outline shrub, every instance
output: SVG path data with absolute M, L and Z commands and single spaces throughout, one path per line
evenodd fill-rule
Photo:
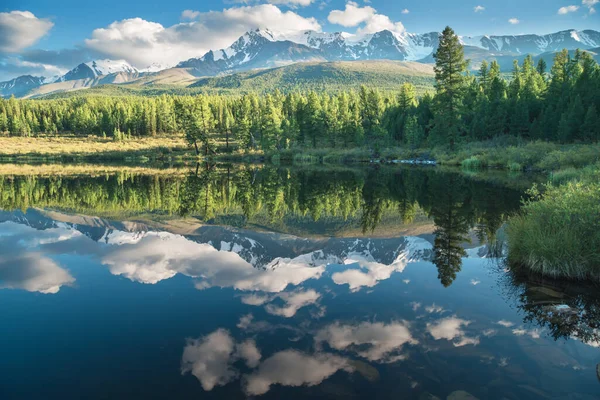
M 464 160 L 461 164 L 463 168 L 468 169 L 478 169 L 483 168 L 484 164 L 481 159 L 476 156 L 473 156 L 469 158 Z
M 580 279 L 591 278 L 600 280 L 600 184 L 597 180 L 599 174 L 596 174 L 596 182 L 584 181 L 570 182 L 561 186 L 548 185 L 544 194 L 539 194 L 535 186 L 530 192 L 532 198 L 524 203 L 520 214 L 511 218 L 508 223 L 507 230 L 509 251 L 508 258 L 511 265 L 525 267 L 544 275 Z

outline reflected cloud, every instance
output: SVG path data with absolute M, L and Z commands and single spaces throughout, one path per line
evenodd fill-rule
M 182 374 L 190 373 L 196 377 L 200 382 L 204 390 L 209 391 L 215 387 L 225 385 L 236 377 L 238 373 L 230 366 L 235 344 L 228 331 L 223 329 L 219 329 L 203 338 L 193 340 L 189 340 L 184 349 L 181 364 L 181 370 Z
M 248 291 L 281 292 L 289 285 L 297 285 L 309 279 L 319 278 L 325 270 L 325 266 L 313 266 L 298 262 L 279 263 L 266 270 L 257 269 L 235 253 L 217 250 L 209 244 L 195 243 L 181 236 L 165 233 L 154 233 L 150 232 L 134 245 L 128 244 L 117 246 L 109 246 L 102 258 L 102 262 L 108 266 L 112 274 L 124 276 L 133 281 L 150 284 L 154 284 L 174 276 L 178 273 L 199 279 L 195 286 L 200 290 L 215 287 L 230 287 L 240 290 Z
M 429 313 L 442 313 L 444 310 L 444 308 L 433 303 L 432 305 L 425 307 L 425 311 Z
M 360 356 L 372 361 L 385 362 L 393 362 L 404 358 L 404 356 L 399 354 L 405 344 L 418 344 L 417 340 L 413 338 L 406 322 L 394 322 L 389 324 L 364 322 L 358 325 L 344 325 L 339 323 L 335 323 L 319 330 L 315 336 L 315 341 L 318 347 L 322 343 L 328 343 L 329 346 L 337 350 L 347 350 L 352 351 Z
M 496 323 L 497 324 L 503 326 L 507 328 L 509 328 L 513 326 L 515 324 L 509 321 L 501 320 Z
M 433 323 L 427 323 L 427 330 L 435 340 L 439 340 L 444 339 L 452 342 L 455 347 L 460 347 L 468 344 L 475 345 L 479 344 L 479 337 L 467 337 L 466 334 L 462 328 L 467 326 L 472 322 L 465 320 L 452 316 L 454 317 L 445 318 Z
M 0 247 L 0 282 L 0 289 L 20 289 L 32 292 L 37 292 L 45 294 L 57 294 L 62 286 L 69 285 L 75 282 L 75 278 L 71 276 L 69 272 L 62 268 L 52 260 L 39 253 L 24 253 L 24 249 L 17 249 L 21 255 L 8 254 Z
M 528 330 L 521 327 L 519 328 L 511 330 L 513 334 L 517 336 L 529 336 L 534 339 L 539 339 L 541 335 L 541 330 L 537 329 Z
M 37 235 L 34 239 L 30 238 L 32 232 L 37 232 L 32 228 L 8 222 L 3 224 L 0 237 L 0 289 L 19 289 L 31 292 L 37 292 L 45 294 L 55 294 L 59 292 L 61 287 L 75 283 L 75 279 L 68 271 L 60 267 L 55 261 L 32 249 L 41 242 L 51 242 L 63 240 L 67 236 L 61 229 L 48 229 L 41 235 Z
M 265 308 L 267 312 L 271 314 L 288 318 L 293 317 L 300 308 L 317 303 L 321 295 L 314 290 L 310 289 L 305 291 L 297 291 L 289 293 L 282 293 L 277 296 L 285 302 L 285 306 L 281 307 L 273 304 L 268 304 Z
M 306 385 L 311 386 L 317 385 L 338 371 L 343 370 L 350 373 L 355 370 L 347 359 L 331 354 L 319 353 L 312 355 L 307 354 L 294 350 L 285 350 L 277 353 L 270 357 L 260 364 L 257 371 L 245 377 L 244 390 L 249 395 L 261 395 L 267 393 L 272 385 L 277 384 L 295 387 Z
M 389 279 L 393 273 L 402 273 L 406 267 L 408 263 L 421 260 L 427 252 L 431 251 L 433 247 L 431 243 L 419 237 L 405 237 L 401 248 L 396 251 L 395 259 L 388 265 L 377 261 L 377 257 L 373 255 L 374 250 L 368 246 L 361 251 L 349 251 L 344 261 L 345 265 L 357 264 L 358 269 L 348 269 L 342 272 L 337 272 L 332 275 L 332 279 L 336 284 L 341 285 L 347 284 L 351 291 L 357 291 L 364 287 L 373 287 L 381 281 Z M 350 247 L 357 247 L 358 241 Z M 410 280 L 403 280 L 408 284 Z
M 181 374 L 191 373 L 199 380 L 204 390 L 209 391 L 218 386 L 222 386 L 230 382 L 240 375 L 233 365 L 236 360 L 243 360 L 249 368 L 254 368 L 260 363 L 261 355 L 253 339 L 236 344 L 228 331 L 224 329 L 219 329 L 206 336 L 198 339 L 189 339 L 184 349 L 181 362 Z

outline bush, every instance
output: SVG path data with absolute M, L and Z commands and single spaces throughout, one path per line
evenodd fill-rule
M 535 186 L 530 192 L 532 198 L 524 203 L 520 215 L 510 218 L 507 228 L 509 254 L 508 259 L 511 265 L 524 267 L 544 275 L 580 279 L 600 279 L 600 184 L 598 180 L 600 174 L 596 173 L 595 180 L 582 180 L 558 186 L 548 185 L 544 194 L 540 194 Z
M 479 169 L 485 166 L 481 159 L 476 156 L 473 156 L 469 158 L 464 160 L 463 160 L 461 164 L 463 168 L 468 169 Z

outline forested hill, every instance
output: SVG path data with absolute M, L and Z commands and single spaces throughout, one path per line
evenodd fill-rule
M 296 91 L 319 90 L 330 92 L 336 92 L 353 88 L 358 89 L 363 85 L 385 91 L 396 90 L 404 83 L 411 83 L 416 87 L 418 92 L 422 93 L 433 88 L 434 80 L 433 66 L 429 64 L 383 60 L 376 61 L 352 61 L 308 63 L 301 63 L 273 69 L 240 73 L 219 77 L 213 77 L 202 79 L 190 86 L 207 90 L 247 92 L 271 92 L 278 89 L 284 92 Z
M 62 98 L 74 96 L 121 96 L 134 95 L 153 96 L 165 94 L 180 95 L 211 94 L 231 94 L 240 95 L 252 93 L 262 94 L 272 92 L 277 89 L 284 93 L 313 90 L 332 94 L 351 89 L 357 90 L 363 85 L 386 92 L 395 91 L 404 83 L 410 83 L 415 86 L 418 94 L 423 94 L 427 91 L 433 91 L 434 78 L 433 65 L 411 62 L 378 60 L 376 61 L 348 61 L 299 63 L 276 68 L 243 72 L 217 77 L 201 78 L 188 86 L 172 83 L 173 70 L 164 71 L 155 76 L 119 85 L 102 85 L 83 90 L 77 90 L 62 92 L 31 91 L 29 97 Z

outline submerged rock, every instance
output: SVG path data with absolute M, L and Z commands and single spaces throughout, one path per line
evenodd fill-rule
M 447 400 L 479 400 L 478 398 L 465 391 L 461 390 L 457 391 L 455 391 L 450 394 L 447 398 Z

